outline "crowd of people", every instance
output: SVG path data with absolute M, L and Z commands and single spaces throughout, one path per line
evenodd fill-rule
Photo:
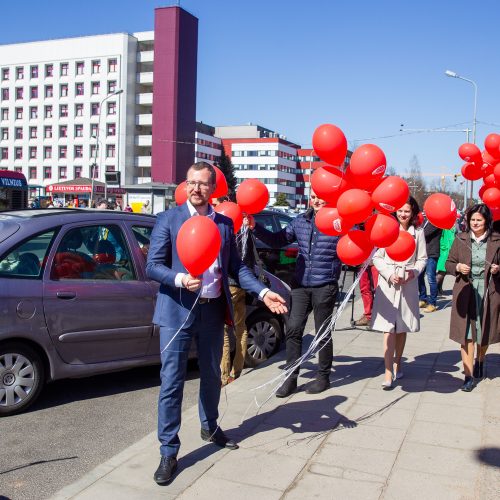
M 323 234 L 316 228 L 315 215 L 326 203 L 311 192 L 311 207 L 276 234 L 245 218 L 246 225 L 235 237 L 231 221 L 214 210 L 209 202 L 215 189 L 215 171 L 209 163 L 200 162 L 191 166 L 186 176 L 187 202 L 177 207 L 159 214 L 152 234 L 146 269 L 149 278 L 161 283 L 153 321 L 160 328 L 161 384 L 158 408 L 158 432 L 161 460 L 153 478 L 160 485 L 171 481 L 177 467 L 182 398 L 189 348 L 192 338 L 197 342 L 200 373 L 199 413 L 202 439 L 228 449 L 238 449 L 237 443 L 222 431 L 217 422 L 221 387 L 241 375 L 246 347 L 246 334 L 244 322 L 244 297 L 247 292 L 261 300 L 274 313 L 283 314 L 290 310 L 285 333 L 286 366 L 291 373 L 277 390 L 276 397 L 286 398 L 296 391 L 304 330 L 309 314 L 313 312 L 316 334 L 327 331 L 319 345 L 317 377 L 306 387 L 306 393 L 315 394 L 329 389 L 333 357 L 333 351 L 329 320 L 335 307 L 342 264 L 336 253 L 338 237 Z M 405 262 L 394 261 L 382 247 L 376 250 L 360 282 L 365 314 L 355 323 L 383 333 L 384 374 L 381 385 L 387 391 L 404 375 L 403 355 L 408 334 L 420 331 L 420 309 L 429 314 L 436 312 L 445 273 L 454 277 L 450 330 L 450 339 L 460 344 L 464 375 L 462 390 L 469 393 L 485 375 L 485 356 L 489 345 L 500 341 L 500 231 L 487 206 L 480 203 L 469 208 L 463 222 L 465 227 L 442 230 L 419 218 L 420 208 L 411 196 L 394 214 L 401 231 L 407 231 L 415 241 L 415 251 Z M 199 277 L 187 273 L 178 255 L 176 239 L 182 224 L 192 216 L 210 217 L 217 225 L 222 238 L 221 251 L 211 266 Z M 263 241 L 272 247 L 280 248 L 292 242 L 298 243 L 297 263 L 288 308 L 284 299 L 264 286 L 254 275 L 253 239 L 248 237 L 249 228 Z M 231 358 L 231 343 L 235 348 L 235 355 Z M 225 318 L 232 328 L 224 327 Z

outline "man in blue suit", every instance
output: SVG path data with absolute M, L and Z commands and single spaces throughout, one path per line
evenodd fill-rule
M 232 317 L 232 308 L 228 282 L 228 275 L 238 280 L 241 287 L 255 296 L 260 297 L 271 311 L 280 314 L 286 312 L 285 299 L 264 287 L 241 261 L 236 247 L 232 221 L 228 218 L 215 212 L 209 204 L 215 186 L 215 169 L 205 161 L 191 165 L 187 173 L 187 203 L 159 214 L 152 234 L 146 269 L 148 277 L 160 283 L 153 323 L 160 325 L 161 366 L 161 384 L 158 407 L 158 435 L 160 443 L 161 462 L 153 477 L 158 484 L 167 484 L 172 478 L 177 466 L 177 456 L 180 445 L 178 434 L 181 422 L 181 408 L 189 349 L 192 338 L 196 339 L 200 372 L 199 413 L 201 425 L 201 438 L 222 447 L 237 449 L 238 445 L 226 436 L 217 424 L 219 399 L 221 389 L 220 370 L 223 342 L 225 312 L 229 311 Z M 219 228 L 222 241 L 219 256 L 202 276 L 193 276 L 187 273 L 177 254 L 176 239 L 182 224 L 192 216 L 206 216 L 212 218 Z

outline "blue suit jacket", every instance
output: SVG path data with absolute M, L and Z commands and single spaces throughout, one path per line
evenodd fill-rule
M 161 285 L 158 293 L 153 323 L 162 326 L 170 327 L 176 331 L 184 322 L 198 294 L 175 286 L 175 278 L 178 273 L 187 271 L 181 262 L 177 253 L 176 242 L 177 236 L 182 225 L 191 216 L 186 203 L 159 214 L 152 233 L 146 268 L 147 276 Z M 227 217 L 216 212 L 214 221 L 217 225 L 221 235 L 221 241 L 220 259 L 222 270 L 222 288 L 232 319 L 232 305 L 228 282 L 228 274 L 237 279 L 243 289 L 256 296 L 265 288 L 242 262 L 236 246 L 232 221 Z M 185 327 L 190 327 L 195 316 L 191 314 L 185 323 Z M 221 324 L 225 320 L 221 316 Z

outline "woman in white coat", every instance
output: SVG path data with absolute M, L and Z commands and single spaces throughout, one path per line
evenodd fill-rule
M 423 229 L 417 227 L 418 204 L 414 198 L 410 197 L 407 203 L 396 212 L 396 217 L 400 224 L 400 230 L 408 231 L 415 239 L 416 247 L 415 252 L 407 261 L 401 262 L 394 261 L 386 254 L 385 249 L 378 249 L 373 256 L 373 263 L 379 273 L 378 285 L 376 289 L 372 314 L 371 329 L 384 332 L 384 349 L 385 377 L 382 385 L 383 389 L 391 389 L 393 380 L 402 378 L 401 361 L 406 341 L 407 332 L 418 332 L 420 327 L 418 277 L 425 269 L 427 260 L 426 245 Z

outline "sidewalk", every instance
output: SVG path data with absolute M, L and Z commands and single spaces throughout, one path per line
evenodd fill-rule
M 251 390 L 279 375 L 284 356 L 283 350 L 265 366 L 251 371 L 227 387 L 227 402 L 223 390 L 220 403 L 221 429 L 239 440 L 240 450 L 226 451 L 201 441 L 197 407 L 184 412 L 180 436 L 182 442 L 177 475 L 170 485 L 161 488 L 154 483 L 153 474 L 160 462 L 156 434 L 151 434 L 98 467 L 75 483 L 59 491 L 52 499 L 205 499 L 209 498 L 254 499 L 415 499 L 499 499 L 500 484 L 500 344 L 491 347 L 487 356 L 488 377 L 469 394 L 459 390 L 463 380 L 458 344 L 448 340 L 450 294 L 439 304 L 445 308 L 423 317 L 420 333 L 408 334 L 403 367 L 405 376 L 392 391 L 383 391 L 382 334 L 363 330 L 349 330 L 334 332 L 334 368 L 331 388 L 321 395 L 306 395 L 302 387 L 314 374 L 316 362 L 311 360 L 302 368 L 299 391 L 286 400 L 273 397 L 259 410 L 253 401 L 255 394 L 261 403 L 268 397 L 269 387 L 255 393 Z M 349 326 L 350 308 L 349 303 L 337 328 Z M 361 303 L 356 302 L 356 318 L 361 313 Z M 448 290 L 452 284 L 448 277 L 446 283 Z

